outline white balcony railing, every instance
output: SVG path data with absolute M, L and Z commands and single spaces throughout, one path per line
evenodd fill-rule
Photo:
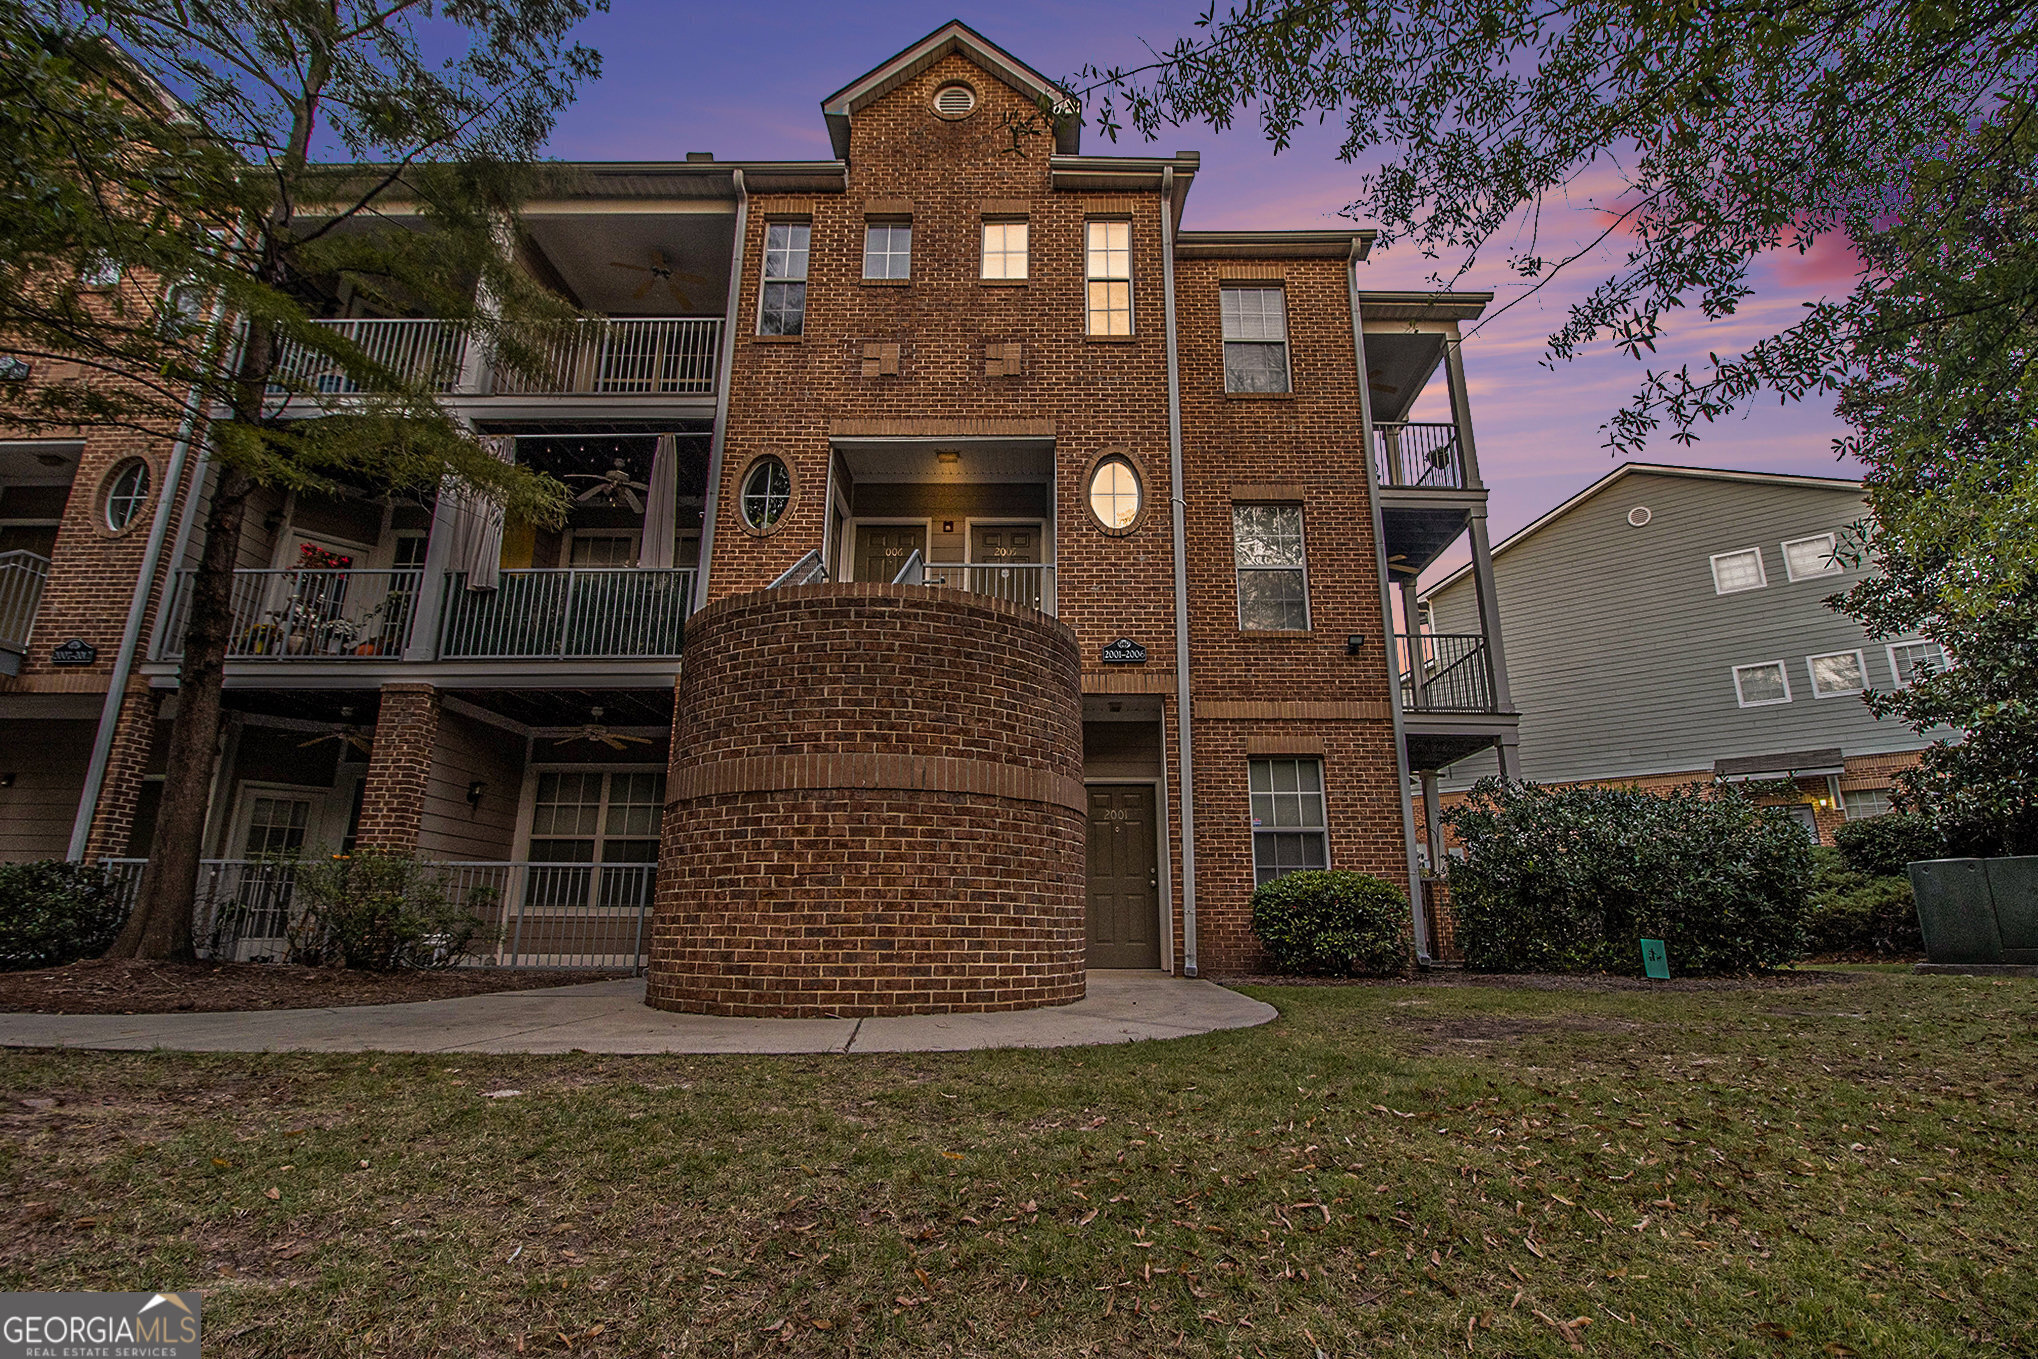
M 505 570 L 493 591 L 466 590 L 464 573 L 446 576 L 438 654 L 441 659 L 502 659 L 678 657 L 696 576 L 692 569 L 561 568 Z
M 50 569 L 49 559 L 24 549 L 0 553 L 0 650 L 24 654 L 28 647 L 34 620 Z
M 459 376 L 465 357 L 467 331 L 460 322 L 430 319 L 344 319 L 318 322 L 359 346 L 369 358 L 406 381 L 420 384 L 431 390 L 450 393 Z M 287 341 L 282 348 L 275 372 L 280 381 L 274 387 L 325 395 L 356 394 L 365 389 L 333 359 L 298 342 Z
M 462 965 L 540 968 L 638 969 L 642 967 L 658 866 L 654 863 L 611 864 L 474 861 L 431 864 L 440 890 L 475 918 L 478 927 Z M 199 957 L 219 961 L 286 961 L 301 934 L 306 911 L 296 889 L 300 860 L 203 860 L 195 900 L 193 935 Z M 131 904 L 146 860 L 126 858 L 101 861 L 116 877 Z
M 498 395 L 599 394 L 606 395 L 710 395 L 714 392 L 721 323 L 718 318 L 625 318 L 582 322 L 573 337 L 556 347 L 550 367 L 540 374 L 519 374 L 503 371 L 494 375 L 493 390 Z
M 243 570 L 234 572 L 227 654 L 230 659 L 387 659 L 401 656 L 407 647 L 422 578 L 420 569 L 390 570 Z M 181 656 L 189 615 L 192 572 L 178 571 L 160 657 L 168 660 Z
M 948 563 L 928 562 L 922 566 L 919 582 L 928 585 L 962 590 L 1037 609 L 1052 615 L 1056 612 L 1054 566 L 1045 564 L 997 562 L 977 563 Z
M 715 385 L 721 325 L 719 318 L 624 318 L 581 322 L 553 351 L 550 361 L 537 373 L 496 372 L 485 389 L 499 395 L 712 395 Z M 469 332 L 462 322 L 432 319 L 345 319 L 318 321 L 356 344 L 373 360 L 406 381 L 445 393 L 454 392 L 466 359 Z M 287 342 L 280 355 L 273 390 L 303 391 L 316 395 L 350 395 L 366 389 L 331 358 L 297 342 Z

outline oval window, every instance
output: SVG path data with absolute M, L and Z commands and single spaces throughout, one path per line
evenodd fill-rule
M 758 460 L 746 475 L 740 494 L 741 515 L 746 525 L 755 531 L 764 532 L 775 527 L 787 508 L 791 498 L 791 477 L 785 465 L 777 456 L 767 456 Z
M 1142 503 L 1142 491 L 1137 473 L 1130 463 L 1122 457 L 1109 457 L 1100 462 L 1092 475 L 1089 490 L 1090 509 L 1102 525 L 1111 530 L 1127 530 L 1139 516 Z
M 114 532 L 124 531 L 134 522 L 148 501 L 151 482 L 150 467 L 145 461 L 134 459 L 119 466 L 110 478 L 104 506 L 104 516 L 107 527 Z

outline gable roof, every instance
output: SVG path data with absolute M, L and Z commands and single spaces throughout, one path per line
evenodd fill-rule
M 1640 474 L 1827 490 L 1859 491 L 1862 484 L 1858 479 L 1817 477 L 1797 474 L 1748 472 L 1641 463 L 1625 463 L 1503 540 L 1492 549 L 1491 556 L 1495 559 L 1630 475 Z M 1424 599 L 1439 593 L 1468 575 L 1472 567 L 1467 562 L 1421 593 Z
M 959 54 L 1020 92 L 1053 106 L 1075 104 L 1070 93 L 956 19 L 952 20 L 821 101 L 836 158 L 846 160 L 850 152 L 850 122 L 856 111 L 900 86 L 950 54 Z M 1078 154 L 1081 117 L 1069 116 L 1055 118 L 1055 151 L 1062 155 Z

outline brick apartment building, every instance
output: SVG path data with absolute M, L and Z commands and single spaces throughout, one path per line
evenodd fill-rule
M 1487 297 L 1365 290 L 1370 231 L 1194 231 L 1182 226 L 1198 158 L 1082 154 L 1064 92 L 961 24 L 949 24 L 823 101 L 835 158 L 808 162 L 591 163 L 570 167 L 572 191 L 528 205 L 518 254 L 533 274 L 603 320 L 561 351 L 550 380 L 511 379 L 444 321 L 362 315 L 336 280 L 331 320 L 393 360 L 441 366 L 451 404 L 506 455 L 564 477 L 579 497 L 564 529 L 492 522 L 461 498 L 271 496 L 250 511 L 239 562 L 225 734 L 207 836 L 201 944 L 256 957 L 288 919 L 287 856 L 380 846 L 431 858 L 487 920 L 487 955 L 506 962 L 648 961 L 653 1004 L 743 1014 L 1015 1007 L 1077 998 L 1087 966 L 1235 973 L 1256 965 L 1248 902 L 1256 880 L 1320 864 L 1415 881 L 1410 774 L 1515 741 L 1457 328 Z M 93 434 L 0 447 L 0 682 L 0 857 L 129 860 L 147 848 L 176 682 L 181 580 L 208 471 L 203 448 Z M 1404 671 L 1415 576 L 1467 533 L 1480 590 L 1451 693 L 1432 703 Z M 305 419 L 347 403 L 345 379 L 291 356 Z M 1410 407 L 1441 366 L 1452 418 L 1414 424 Z

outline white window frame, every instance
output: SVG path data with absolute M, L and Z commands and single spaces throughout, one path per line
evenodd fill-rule
M 1289 331 L 1285 287 L 1275 280 L 1262 283 L 1220 284 L 1220 357 L 1224 387 L 1227 394 L 1270 396 L 1293 394 L 1292 347 Z M 1223 297 L 1227 292 L 1255 292 L 1273 291 L 1281 296 L 1281 334 L 1278 342 L 1281 347 L 1283 363 L 1284 385 L 1280 392 L 1257 393 L 1232 388 L 1229 381 L 1229 366 L 1223 355 L 1223 349 L 1233 343 L 1261 345 L 1277 343 L 1273 340 L 1262 338 L 1230 337 L 1223 334 Z
M 912 276 L 913 224 L 909 219 L 866 220 L 863 248 L 863 279 L 867 281 L 896 282 L 909 282 Z M 903 228 L 907 233 L 907 247 L 904 253 L 906 272 L 898 275 L 870 273 L 871 251 L 871 232 L 882 229 L 888 232 Z M 888 248 L 882 255 L 888 262 L 899 257 L 899 252 L 889 248 L 890 237 L 887 235 Z
M 809 310 L 808 281 L 811 271 L 812 239 L 812 223 L 808 221 L 767 219 L 765 223 L 764 248 L 760 255 L 760 283 L 758 294 L 755 334 L 775 339 L 803 338 L 805 318 Z M 797 278 L 790 275 L 775 277 L 768 273 L 771 233 L 777 227 L 806 230 L 806 248 L 799 253 L 805 256 L 806 266 Z M 765 328 L 766 300 L 771 285 L 800 284 L 802 299 L 799 330 L 791 332 L 767 332 Z
M 1832 652 L 1812 654 L 1806 657 L 1807 671 L 1813 697 L 1819 699 L 1857 697 L 1870 688 L 1863 651 L 1859 649 L 1845 649 Z M 1820 660 L 1852 655 L 1856 661 L 1861 680 L 1861 686 L 1855 689 L 1822 691 L 1817 678 L 1817 671 L 1813 663 Z
M 1120 218 L 1086 219 L 1084 226 L 1085 312 L 1085 334 L 1091 338 L 1129 339 L 1136 334 L 1136 310 L 1134 297 L 1132 221 Z M 1092 244 L 1092 232 L 1120 226 L 1125 230 L 1125 265 L 1123 274 L 1095 273 L 1093 266 L 1100 249 Z M 1090 289 L 1098 283 L 1123 283 L 1125 290 L 1125 329 L 1122 333 L 1096 327 L 1098 315 L 1115 315 L 1116 308 L 1107 308 L 1101 313 L 1091 304 Z M 1107 244 L 1101 248 L 1107 259 L 1112 252 Z
M 1837 532 L 1826 532 L 1784 541 L 1781 546 L 1787 577 L 1791 582 L 1828 577 L 1844 573 L 1845 568 L 1837 559 Z M 1832 564 L 1825 569 L 1800 573 L 1792 566 L 1791 551 L 1793 547 L 1823 541 L 1827 547 L 1826 559 Z
M 640 761 L 621 761 L 614 763 L 577 763 L 549 760 L 534 763 L 527 767 L 519 799 L 517 822 L 514 833 L 518 861 L 531 863 L 530 846 L 533 838 L 560 839 L 578 839 L 590 837 L 550 835 L 534 836 L 535 814 L 541 775 L 549 773 L 596 774 L 669 774 L 668 766 L 659 763 Z M 596 858 L 586 866 L 617 866 L 602 858 L 608 839 L 635 840 L 655 837 L 608 836 L 604 829 L 610 804 L 611 782 L 603 779 L 597 815 L 597 829 L 594 835 Z
M 1897 653 L 1900 649 L 1924 646 L 1938 651 L 1939 657 L 1934 666 L 1935 673 L 1943 673 L 1951 667 L 1942 646 L 1933 639 L 1924 637 L 1916 637 L 1901 640 L 1887 644 L 1885 648 L 1886 658 L 1889 664 L 1894 688 L 1908 688 L 1913 681 L 1905 680 L 1897 658 Z
M 1849 820 L 1870 819 L 1894 810 L 1890 795 L 1892 791 L 1890 787 L 1846 789 L 1841 792 L 1841 809 L 1844 817 Z M 1858 816 L 1848 802 L 1850 798 L 1870 794 L 1879 796 L 1883 804 L 1883 811 L 1871 812 Z
M 1326 760 L 1321 756 L 1283 756 L 1272 755 L 1248 757 L 1248 820 L 1251 832 L 1254 888 L 1261 885 L 1259 852 L 1261 834 L 1313 834 L 1321 837 L 1323 870 L 1294 869 L 1289 871 L 1331 871 L 1334 867 L 1329 830 L 1328 794 Z M 1251 766 L 1262 763 L 1270 765 L 1281 762 L 1298 764 L 1306 762 L 1316 765 L 1318 790 L 1313 794 L 1291 794 L 1300 797 L 1315 796 L 1318 801 L 1320 825 L 1315 827 L 1264 827 L 1252 825 L 1251 802 L 1254 795 L 1251 785 Z
M 1708 560 L 1716 595 L 1726 595 L 1745 592 L 1767 587 L 1766 568 L 1761 550 L 1759 546 L 1713 554 Z M 1746 556 L 1750 553 L 1754 555 L 1757 568 L 1757 582 L 1752 585 L 1736 586 L 1730 589 L 1723 587 L 1719 572 L 1719 564 L 1723 559 Z
M 981 220 L 979 236 L 980 268 L 979 276 L 981 281 L 1000 283 L 1014 283 L 1027 281 L 1030 277 L 1031 235 L 1029 218 L 987 218 Z M 989 272 L 992 255 L 989 238 L 992 228 L 1007 228 L 1018 226 L 1022 233 L 1022 245 L 1018 252 L 1021 272 L 993 274 Z M 1007 243 L 996 253 L 1008 266 L 1013 252 Z
M 1789 679 L 1787 662 L 1779 659 L 1767 662 L 1753 663 L 1733 667 L 1732 672 L 1738 707 L 1749 708 L 1787 704 L 1791 702 L 1793 697 Z M 1783 680 L 1784 697 L 1751 701 L 1746 700 L 1743 694 L 1740 679 L 1741 674 L 1745 671 L 1774 668 Z
M 1296 501 L 1242 501 L 1233 503 L 1235 620 L 1240 631 L 1246 633 L 1266 633 L 1307 632 L 1313 629 L 1313 607 L 1308 559 L 1308 521 L 1304 503 Z M 1294 508 L 1300 520 L 1298 538 L 1301 550 L 1301 561 L 1294 565 L 1268 566 L 1248 566 L 1239 564 L 1237 557 L 1237 513 L 1239 509 L 1254 507 Z M 1303 623 L 1300 629 L 1284 629 L 1249 627 L 1243 617 L 1243 592 L 1238 587 L 1247 571 L 1298 571 L 1302 574 Z

